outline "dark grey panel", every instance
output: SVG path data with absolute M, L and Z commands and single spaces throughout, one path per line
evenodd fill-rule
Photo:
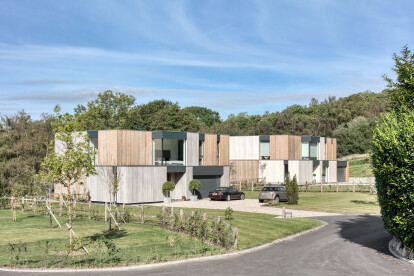
M 196 193 L 199 199 L 206 198 L 208 198 L 208 193 L 215 190 L 216 188 L 220 186 L 220 180 L 219 176 L 215 175 L 216 176 L 208 175 L 197 175 L 199 176 L 194 176 L 194 179 L 198 179 L 202 184 L 201 188 L 196 190 Z
M 347 161 L 337 161 L 337 167 L 347 167 Z
M 220 135 L 217 135 L 217 142 L 220 142 Z
M 270 135 L 260 135 L 259 138 L 260 142 L 270 142 Z
M 205 134 L 203 133 L 199 133 L 199 140 L 201 141 L 205 141 Z
M 343 168 L 339 168 L 338 166 L 337 171 L 337 181 L 340 182 L 345 182 L 345 168 L 341 167 Z
M 301 136 L 301 142 L 320 142 L 320 137 L 312 136 Z
M 323 161 L 323 166 L 325 167 L 329 167 L 329 161 Z
M 181 173 L 186 172 L 186 167 L 184 166 L 167 166 L 167 173 Z
M 284 165 L 288 165 L 288 160 L 284 160 Z
M 91 139 L 97 139 L 98 137 L 98 131 L 87 131 L 88 137 Z
M 210 176 L 215 175 L 213 176 L 221 175 L 219 176 L 223 175 L 223 167 L 221 166 L 194 166 L 193 169 L 193 175 L 208 175 Z
M 313 165 L 319 165 L 320 164 L 320 160 L 313 160 Z
M 164 131 L 153 131 L 152 134 L 152 139 L 173 139 L 186 140 L 187 138 L 187 134 L 186 132 L 182 132 Z

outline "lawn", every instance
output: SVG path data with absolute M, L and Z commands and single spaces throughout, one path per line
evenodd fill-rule
M 27 267 L 96 267 L 151 263 L 191 257 L 224 253 L 225 249 L 205 243 L 193 238 L 152 225 L 144 225 L 132 223 L 121 225 L 121 231 L 105 231 L 109 225 L 102 221 L 89 220 L 82 218 L 75 219 L 73 225 L 74 230 L 79 236 L 87 238 L 86 246 L 91 254 L 81 254 L 67 255 L 68 231 L 64 228 L 49 228 L 49 216 L 34 215 L 28 212 L 23 213 L 19 210 L 17 214 L 17 222 L 11 222 L 12 212 L 8 210 L 0 210 L 0 266 Z M 283 237 L 318 226 L 321 222 L 308 219 L 276 219 L 273 215 L 233 212 L 233 219 L 226 221 L 239 229 L 239 249 L 251 248 L 274 240 Z M 200 209 L 200 213 L 207 212 L 209 217 L 224 216 L 224 210 L 214 210 Z M 58 218 L 63 226 L 66 218 Z
M 363 192 L 338 192 L 340 193 L 332 192 L 299 192 L 299 201 L 298 205 L 292 205 L 285 203 L 281 203 L 274 205 L 277 207 L 284 207 L 292 209 L 296 209 L 329 212 L 351 214 L 380 214 L 380 209 L 376 195 L 369 195 L 369 193 Z M 259 192 L 246 192 L 246 198 L 252 198 L 257 199 Z
M 349 177 L 373 177 L 372 167 L 370 158 L 368 154 L 362 154 L 358 155 L 354 155 L 344 156 L 338 160 L 342 160 L 349 161 Z

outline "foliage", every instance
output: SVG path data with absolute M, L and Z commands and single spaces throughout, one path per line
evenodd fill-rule
M 289 204 L 296 205 L 298 204 L 299 196 L 299 192 L 296 174 L 291 181 L 289 173 L 288 175 L 287 173 L 286 180 L 286 186 L 285 186 L 287 193 L 287 197 Z
M 75 133 L 76 127 L 76 122 L 73 116 L 67 113 L 63 114 L 60 113 L 60 106 L 55 106 L 56 119 L 52 124 L 55 135 L 55 143 L 51 142 L 49 146 L 49 154 L 45 157 L 41 167 L 41 171 L 37 177 L 41 180 L 51 184 L 59 184 L 67 189 L 67 200 L 69 222 L 69 226 L 72 227 L 71 214 L 72 189 L 75 184 L 83 184 L 82 178 L 96 173 L 92 161 L 92 154 L 89 148 L 89 138 L 81 134 Z M 72 234 L 70 231 L 70 244 L 72 244 Z
M 189 190 L 190 188 L 193 192 L 193 195 L 196 189 L 200 189 L 202 187 L 202 183 L 198 180 L 196 179 L 192 179 L 189 183 Z
M 40 165 L 48 149 L 47 145 L 53 138 L 53 133 L 51 125 L 53 117 L 44 113 L 40 120 L 32 120 L 30 116 L 22 110 L 16 114 L 11 116 L 2 116 L 0 123 L 0 195 L 12 195 L 16 196 L 31 195 L 42 195 L 43 185 L 33 177 L 40 169 Z
M 75 120 L 77 130 L 88 130 L 111 129 L 122 129 L 129 128 L 129 125 L 131 113 L 131 109 L 135 102 L 135 98 L 132 96 L 119 93 L 114 94 L 112 91 L 108 90 L 99 94 L 96 99 L 88 103 L 86 107 L 82 105 L 78 105 L 75 109 Z
M 413 110 L 414 106 L 414 56 L 408 48 L 408 46 L 404 46 L 401 52 L 401 57 L 394 53 L 393 58 L 395 62 L 395 65 L 393 69 L 397 76 L 397 78 L 395 81 L 388 77 L 389 76 L 384 75 L 384 79 L 388 82 L 387 87 L 388 89 L 386 90 L 390 98 L 392 104 L 394 108 L 397 108 L 403 106 L 407 107 L 409 110 Z
M 168 196 L 170 196 L 170 192 L 174 190 L 175 188 L 175 184 L 169 181 L 165 181 L 167 182 L 164 182 L 162 186 L 162 190 L 163 192 L 167 192 Z
M 190 106 L 190 107 L 183 108 L 183 110 L 188 111 L 193 114 L 194 114 L 198 121 L 204 123 L 207 127 L 211 127 L 214 124 L 219 123 L 221 122 L 219 113 L 210 109 L 203 107 L 194 106 Z
M 407 246 L 414 249 L 414 150 L 414 112 L 410 111 L 405 107 L 401 107 L 382 116 L 382 120 L 375 130 L 372 145 L 372 154 L 373 170 L 376 180 L 378 198 L 385 227 L 393 235 L 399 239 Z
M 230 220 L 233 219 L 233 213 L 234 211 L 230 206 L 226 208 L 225 211 L 225 218 L 226 220 Z

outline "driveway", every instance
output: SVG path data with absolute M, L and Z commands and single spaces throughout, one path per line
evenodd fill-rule
M 388 250 L 388 243 L 391 238 L 384 230 L 381 218 L 377 216 L 365 216 L 343 215 L 316 218 L 328 222 L 328 226 L 321 229 L 250 253 L 204 261 L 194 261 L 177 264 L 166 265 L 149 269 L 145 268 L 140 268 L 127 271 L 108 271 L 82 272 L 78 274 L 95 276 L 100 275 L 128 276 L 137 275 L 237 275 L 376 275 L 414 275 L 414 265 L 401 261 L 390 254 Z M 18 275 L 28 275 L 28 273 L 22 273 L 0 272 L 1 276 Z M 48 273 L 45 275 L 74 275 L 74 273 Z M 34 272 L 32 275 L 42 275 Z
M 175 201 L 170 204 L 156 203 L 158 204 L 150 204 L 160 206 L 164 205 L 167 206 L 172 206 L 175 208 L 194 208 L 217 209 L 225 209 L 229 207 L 236 211 L 248 212 L 259 213 L 263 213 L 282 216 L 282 208 L 269 207 L 264 203 L 259 203 L 257 199 L 234 200 L 230 201 L 212 201 L 208 199 L 204 199 L 197 201 Z M 309 211 L 289 209 L 285 210 L 291 212 L 293 217 L 306 217 L 329 216 L 336 216 L 341 214 L 330 213 L 326 212 Z

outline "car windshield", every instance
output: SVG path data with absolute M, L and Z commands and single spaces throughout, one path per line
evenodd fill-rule
M 224 191 L 228 190 L 228 187 L 218 187 L 220 188 L 216 188 L 217 193 L 218 192 L 220 191 Z
M 276 189 L 276 187 L 265 187 L 261 190 L 264 191 L 275 191 Z

